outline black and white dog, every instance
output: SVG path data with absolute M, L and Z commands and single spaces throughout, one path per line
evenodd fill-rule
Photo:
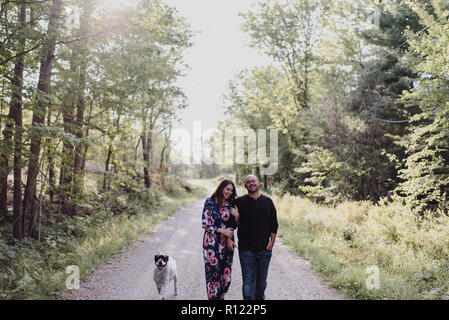
M 171 280 L 174 280 L 174 295 L 178 296 L 177 283 L 176 261 L 171 257 L 167 255 L 163 255 L 159 253 L 154 257 L 156 268 L 155 266 L 153 277 L 162 300 L 165 300 L 165 294 L 166 288 Z

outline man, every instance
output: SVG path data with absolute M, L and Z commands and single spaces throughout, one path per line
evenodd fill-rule
M 256 176 L 251 174 L 246 177 L 245 184 L 248 194 L 237 198 L 235 202 L 239 212 L 239 221 L 238 226 L 232 215 L 227 226 L 233 228 L 238 228 L 238 247 L 243 279 L 242 291 L 244 300 L 264 300 L 269 265 L 278 227 L 277 214 L 274 204 L 270 198 L 261 194 L 259 188 L 261 183 Z

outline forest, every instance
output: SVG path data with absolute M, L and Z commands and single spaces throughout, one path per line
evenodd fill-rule
M 85 173 L 101 173 L 103 177 L 101 189 L 119 192 L 141 188 L 148 189 L 155 183 L 162 185 L 167 174 L 170 129 L 177 118 L 177 112 L 186 107 L 184 94 L 173 83 L 183 73 L 182 53 L 190 44 L 191 31 L 186 23 L 170 8 L 157 1 L 142 1 L 138 6 L 118 11 L 101 9 L 98 1 L 3 1 L 1 7 L 1 67 L 2 80 L 0 125 L 2 129 L 0 187 L 1 217 L 8 216 L 8 200 L 12 197 L 12 232 L 15 239 L 38 235 L 42 206 L 52 205 L 59 215 L 75 215 L 89 191 L 85 183 Z M 13 172 L 13 184 L 8 183 L 8 175 Z
M 252 46 L 272 58 L 273 64 L 263 67 L 243 71 L 230 81 L 224 103 L 229 121 L 222 123 L 223 127 L 234 125 L 250 129 L 270 128 L 279 130 L 279 169 L 275 175 L 267 177 L 268 185 L 276 188 L 280 191 L 303 196 L 322 204 L 333 205 L 345 200 L 378 202 L 382 198 L 401 200 L 413 206 L 419 212 L 430 211 L 447 213 L 447 204 L 449 193 L 448 106 L 449 36 L 448 25 L 449 3 L 443 0 L 421 1 L 324 1 L 267 1 L 260 4 L 253 10 L 242 14 L 244 31 L 250 36 Z M 244 172 L 248 171 L 248 166 L 235 165 L 235 169 Z
M 271 191 L 278 210 L 281 239 L 310 262 L 314 269 L 325 277 L 325 281 L 349 297 L 360 299 L 449 299 L 448 257 L 449 207 L 449 1 L 443 0 L 348 1 L 299 0 L 295 1 L 265 1 L 242 13 L 242 27 L 249 37 L 251 46 L 271 58 L 272 63 L 263 67 L 242 70 L 230 81 L 224 99 L 227 121 L 221 123 L 221 128 L 271 129 L 279 131 L 278 167 L 277 174 L 261 177 L 267 192 Z M 259 174 L 270 163 L 262 162 L 255 165 L 233 165 L 237 181 L 241 181 L 249 171 Z M 373 273 L 377 274 L 377 286 L 368 281 Z
M 276 129 L 279 133 L 278 168 L 275 174 L 260 177 L 266 191 L 273 195 L 284 210 L 280 216 L 287 243 L 295 231 L 303 230 L 304 245 L 296 250 L 313 258 L 319 245 L 309 237 L 329 236 L 321 246 L 333 254 L 348 257 L 356 251 L 373 253 L 373 264 L 384 266 L 387 274 L 406 274 L 401 280 L 404 284 L 420 271 L 424 275 L 419 279 L 437 279 L 440 296 L 448 292 L 446 277 L 439 277 L 448 266 L 442 264 L 449 256 L 444 234 L 448 229 L 449 170 L 449 5 L 447 0 L 265 0 L 256 2 L 250 11 L 240 13 L 242 30 L 250 37 L 248 45 L 272 60 L 270 65 L 242 70 L 231 79 L 223 96 L 225 119 L 218 129 Z M 114 8 L 99 0 L 1 0 L 0 9 L 0 298 L 49 297 L 61 288 L 62 267 L 86 255 L 88 269 L 106 260 L 114 249 L 130 240 L 125 224 L 135 232 L 141 232 L 149 222 L 147 213 L 154 210 L 173 211 L 202 193 L 176 177 L 176 165 L 170 161 L 172 131 L 176 128 L 181 111 L 188 107 L 187 97 L 176 82 L 189 71 L 183 59 L 195 33 L 178 11 L 159 0 L 139 0 L 133 5 Z M 335 286 L 353 296 L 368 298 L 409 297 L 405 288 L 402 294 L 362 292 L 339 278 Z M 232 165 L 232 174 L 239 185 L 246 174 L 253 172 L 259 175 L 266 163 Z M 197 177 L 220 175 L 220 167 L 203 164 L 191 170 Z M 396 269 L 395 258 L 406 259 L 411 249 L 419 257 L 407 271 Z M 107 233 L 112 247 L 100 252 L 94 247 L 100 236 L 98 229 Z M 307 210 L 292 214 L 286 200 L 302 203 Z M 329 210 L 342 211 L 345 221 L 328 217 Z M 372 218 L 385 229 L 370 229 L 364 223 Z M 391 251 L 376 252 L 377 245 L 385 240 Z M 431 237 L 433 251 L 420 255 Z M 330 248 L 343 238 L 342 251 Z M 412 280 L 413 287 L 428 292 L 436 288 L 420 287 Z M 133 219 L 141 219 L 142 227 L 135 229 Z M 317 218 L 310 218 L 309 211 L 318 211 Z M 425 271 L 412 269 L 421 263 Z M 113 242 L 114 237 L 121 238 L 121 244 Z M 359 263 L 354 261 L 348 258 L 346 265 Z M 158 221 L 163 216 L 149 215 Z M 78 242 L 88 237 L 90 242 Z
M 179 111 L 186 108 L 186 97 L 175 82 L 188 69 L 183 61 L 183 51 L 190 46 L 193 33 L 183 17 L 173 8 L 159 1 L 136 1 L 134 5 L 113 7 L 107 1 L 85 0 L 39 0 L 35 1 L 5 0 L 0 5 L 0 219 L 0 298 L 48 297 L 63 286 L 64 267 L 74 263 L 83 267 L 82 273 L 103 262 L 130 240 L 199 195 L 197 190 L 171 176 L 169 171 L 170 131 L 178 120 Z

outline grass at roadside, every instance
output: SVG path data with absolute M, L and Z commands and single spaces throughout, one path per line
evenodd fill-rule
M 81 279 L 86 278 L 94 268 L 108 261 L 121 251 L 130 241 L 137 240 L 152 231 L 155 225 L 172 215 L 181 208 L 204 195 L 204 189 L 196 186 L 191 186 L 191 192 L 178 190 L 167 196 L 162 196 L 148 208 L 141 200 L 121 196 L 114 200 L 112 207 L 101 201 L 90 204 L 94 214 L 88 214 L 78 215 L 65 219 L 61 222 L 51 224 L 51 228 L 43 226 L 40 242 L 34 239 L 27 239 L 13 245 L 9 245 L 0 240 L 0 299 L 51 299 L 57 297 L 66 286 L 65 281 L 68 276 L 65 272 L 67 266 L 74 265 L 79 267 Z
M 306 199 L 288 195 L 272 197 L 278 210 L 279 227 L 279 235 L 286 244 L 310 261 L 313 269 L 324 276 L 327 282 L 348 297 L 360 299 L 449 299 L 449 218 L 445 216 L 435 217 L 430 215 L 419 219 L 408 207 L 395 203 L 374 205 L 368 202 L 345 202 L 334 208 L 318 206 Z M 379 272 L 378 288 L 376 288 L 376 267 Z

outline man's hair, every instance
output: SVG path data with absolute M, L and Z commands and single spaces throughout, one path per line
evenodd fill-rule
M 250 175 L 247 175 L 244 181 L 245 181 L 246 184 L 246 180 L 250 177 L 253 177 L 257 179 L 257 181 L 260 181 L 257 176 L 253 174 L 248 174 Z

